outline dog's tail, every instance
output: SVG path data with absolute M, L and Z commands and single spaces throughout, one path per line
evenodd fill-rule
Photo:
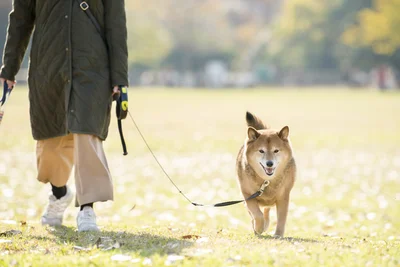
M 263 123 L 261 119 L 258 118 L 258 117 L 247 111 L 246 114 L 246 121 L 248 126 L 251 127 L 255 128 L 257 130 L 268 129 L 269 127 Z

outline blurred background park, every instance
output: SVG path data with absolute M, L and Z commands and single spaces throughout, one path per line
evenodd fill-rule
M 186 258 L 189 266 L 265 266 L 266 259 L 280 266 L 399 266 L 400 260 L 400 92 L 400 2 L 396 0 L 125 0 L 128 20 L 130 81 L 129 102 L 130 112 L 161 163 L 182 191 L 193 201 L 206 204 L 239 199 L 240 195 L 235 172 L 236 156 L 246 137 L 245 113 L 248 109 L 276 129 L 288 125 L 298 167 L 297 181 L 292 193 L 286 234 L 299 239 L 279 241 L 253 238 L 249 216 L 242 204 L 219 209 L 194 207 L 184 199 L 163 174 L 152 157 L 129 117 L 123 123 L 129 155 L 123 158 L 115 115 L 113 115 L 108 139 L 104 144 L 114 181 L 115 202 L 96 203 L 95 208 L 103 234 L 114 238 L 122 233 L 128 235 L 121 250 L 145 261 L 148 257 L 155 261 L 172 252 L 187 255 L 199 253 L 210 262 L 196 262 L 196 258 Z M 30 132 L 28 92 L 26 81 L 29 53 L 18 76 L 18 84 L 7 103 L 0 131 L 0 229 L 14 229 L 20 225 L 37 225 L 47 202 L 48 187 L 36 181 L 35 143 Z M 55 261 L 79 254 L 73 245 L 86 246 L 84 239 L 74 231 L 77 210 L 71 207 L 65 213 L 65 224 L 72 229 L 69 237 L 55 238 L 51 231 L 37 227 L 34 233 L 30 232 L 0 245 L 0 256 L 25 262 L 27 253 L 50 263 L 36 266 L 55 266 Z M 4 45 L 8 16 L 12 6 L 11 0 L 0 0 L 0 50 Z M 170 239 L 192 234 L 210 237 L 210 241 L 193 242 L 192 248 L 184 248 Z M 102 261 L 110 256 L 106 254 L 97 258 L 98 266 L 113 266 Z M 273 233 L 277 218 L 273 211 L 269 233 Z M 140 237 L 139 244 L 134 242 L 131 233 Z M 88 255 L 80 254 L 80 261 L 87 260 Z M 58 250 L 63 256 L 53 257 Z M 89 266 L 88 262 L 81 262 L 80 266 Z
M 354 87 L 370 87 L 384 89 L 398 88 L 400 64 L 400 3 L 395 0 L 162 0 L 125 0 L 128 15 L 130 78 L 132 86 L 205 87 L 217 88 L 232 87 L 243 88 L 266 85 L 282 86 L 343 85 Z M 1 0 L 0 5 L 0 50 L 4 43 L 8 14 L 12 7 L 11 0 Z M 18 79 L 23 83 L 26 79 L 26 69 L 20 72 Z M 27 60 L 23 66 L 27 68 Z

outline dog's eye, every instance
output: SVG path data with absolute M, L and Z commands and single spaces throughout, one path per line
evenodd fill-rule
M 263 154 L 264 152 L 264 150 L 259 150 L 259 152 Z
M 273 153 L 278 153 L 280 151 L 277 149 L 273 151 L 275 152 Z

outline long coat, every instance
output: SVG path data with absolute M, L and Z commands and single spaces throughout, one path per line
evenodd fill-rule
M 33 31 L 28 83 L 29 87 L 30 115 L 33 138 L 39 140 L 65 135 L 69 133 L 79 133 L 96 135 L 103 140 L 107 137 L 110 120 L 110 112 L 112 100 L 112 87 L 118 85 L 128 86 L 128 63 L 126 18 L 124 0 L 87 0 L 89 8 L 100 25 L 105 37 L 103 39 L 90 19 L 81 8 L 77 0 L 14 0 L 14 7 L 9 17 L 9 24 L 0 77 L 14 81 L 21 64 L 31 36 Z

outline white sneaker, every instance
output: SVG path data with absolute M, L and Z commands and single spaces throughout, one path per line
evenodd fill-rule
M 62 225 L 63 217 L 64 213 L 68 206 L 71 202 L 73 198 L 73 193 L 68 186 L 67 189 L 66 195 L 58 199 L 51 193 L 50 192 L 49 199 L 49 203 L 44 214 L 42 215 L 41 220 L 42 225 L 58 226 Z
M 78 232 L 91 231 L 99 231 L 96 221 L 96 216 L 92 208 L 88 206 L 86 206 L 80 211 L 79 212 L 77 218 L 77 222 Z

